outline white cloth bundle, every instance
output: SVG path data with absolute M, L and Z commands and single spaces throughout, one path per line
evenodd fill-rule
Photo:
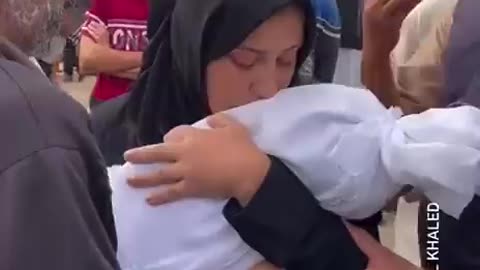
M 227 112 L 248 127 L 255 142 L 265 152 L 279 157 L 306 185 L 317 198 L 322 207 L 347 218 L 365 218 L 380 210 L 385 204 L 403 185 L 410 184 L 424 191 L 431 200 L 439 203 L 443 210 L 453 216 L 458 217 L 466 205 L 471 201 L 478 186 L 480 171 L 480 133 L 475 131 L 480 129 L 480 110 L 470 107 L 431 110 L 424 113 L 400 118 L 401 111 L 393 109 L 387 110 L 369 91 L 334 85 L 311 85 L 284 90 L 273 98 L 253 103 Z M 246 270 L 263 259 L 244 243 L 223 217 L 221 211 L 225 201 L 191 199 L 155 208 L 150 207 L 145 202 L 145 196 L 152 190 L 133 190 L 125 184 L 127 176 L 142 174 L 160 168 L 162 164 L 137 166 L 127 164 L 110 169 L 113 192 L 113 205 L 119 243 L 119 259 L 123 269 L 173 269 L 192 270 L 215 269 Z M 201 128 L 208 128 L 204 120 L 194 125 Z

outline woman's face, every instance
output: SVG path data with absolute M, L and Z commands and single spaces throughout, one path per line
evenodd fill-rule
M 289 86 L 295 71 L 298 51 L 304 43 L 304 19 L 301 9 L 294 7 L 289 7 L 277 13 L 251 33 L 247 39 L 238 47 L 225 56 L 208 64 L 206 78 L 210 110 L 214 113 L 247 104 L 257 100 L 269 98 L 276 94 L 279 90 Z

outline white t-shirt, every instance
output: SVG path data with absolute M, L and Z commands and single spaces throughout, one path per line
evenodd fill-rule
M 227 112 L 245 125 L 250 130 L 253 140 L 264 152 L 277 156 L 295 173 L 317 198 L 321 206 L 344 217 L 356 219 L 365 218 L 380 210 L 402 185 L 409 184 L 421 189 L 433 201 L 437 201 L 445 212 L 457 217 L 473 197 L 480 173 L 480 134 L 471 131 L 480 129 L 480 111 L 472 107 L 430 110 L 424 113 L 401 118 L 398 109 L 387 110 L 369 91 L 334 85 L 313 85 L 284 90 L 271 99 L 256 102 Z M 127 164 L 109 169 L 113 192 L 113 206 L 118 238 L 118 257 L 123 269 L 171 269 L 194 270 L 214 269 L 243 270 L 248 269 L 261 261 L 262 257 L 246 245 L 223 217 L 222 211 L 225 201 L 190 199 L 155 208 L 148 206 L 145 202 L 145 196 L 152 190 L 134 190 L 127 185 L 126 177 L 161 168 L 161 164 L 138 166 Z M 193 126 L 201 128 L 209 128 L 202 120 Z

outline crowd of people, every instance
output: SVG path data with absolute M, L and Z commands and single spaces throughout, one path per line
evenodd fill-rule
M 412 173 L 401 176 L 423 175 L 408 185 L 393 186 L 396 197 L 380 187 L 385 168 L 374 166 L 371 181 L 379 187 L 368 194 L 353 191 L 351 198 L 367 205 L 367 198 L 377 196 L 383 205 L 415 190 L 422 202 L 418 230 L 423 269 L 460 270 L 480 270 L 480 181 L 456 168 L 471 172 L 480 167 L 480 143 L 474 136 L 480 96 L 476 87 L 478 37 L 475 17 L 480 5 L 477 0 L 189 0 L 91 0 L 84 20 L 74 23 L 68 14 L 78 3 L 62 0 L 0 0 L 0 123 L 2 127 L 0 148 L 5 150 L 0 158 L 0 269 L 93 269 L 104 270 L 133 269 L 277 269 L 412 270 L 418 267 L 381 245 L 378 228 L 382 220 L 381 210 L 371 207 L 368 216 L 355 217 L 332 209 L 344 201 L 339 194 L 342 185 L 364 173 L 347 158 L 342 158 L 328 169 L 316 168 L 310 157 L 329 158 L 345 137 L 352 136 L 346 128 L 334 129 L 309 128 L 307 124 L 327 125 L 321 113 L 337 116 L 355 110 L 355 99 L 369 100 L 387 111 L 391 107 L 400 108 L 405 119 L 426 114 L 431 118 L 438 112 L 456 115 L 458 123 L 471 123 L 473 129 L 461 132 L 466 141 L 442 140 L 442 136 L 430 137 L 421 132 L 428 120 L 418 121 L 415 135 L 425 141 L 412 151 L 427 153 L 426 145 L 436 145 L 436 155 L 420 158 Z M 222 112 L 243 108 L 247 114 L 263 108 L 261 104 L 275 104 L 283 93 L 297 95 L 286 88 L 305 87 L 298 90 L 298 95 L 307 94 L 307 88 L 343 96 L 344 103 L 330 104 L 332 109 L 299 116 L 296 110 L 309 112 L 309 103 L 295 105 L 295 97 L 287 105 L 281 121 L 255 115 L 257 121 L 279 122 L 279 129 L 270 138 L 274 149 L 292 145 L 292 155 L 277 155 L 257 141 L 263 130 Z M 111 167 L 125 164 L 135 166 L 160 163 L 164 166 L 143 175 L 130 175 L 125 183 L 131 191 L 141 195 L 140 211 L 126 220 L 121 218 L 115 195 L 112 205 Z M 90 102 L 91 114 L 50 81 L 52 65 L 63 52 L 67 81 L 76 65 L 81 76 L 97 76 Z M 431 260 L 431 236 L 427 231 L 428 203 L 440 203 L 437 259 Z M 286 142 L 302 138 L 296 132 L 320 138 L 328 133 L 337 136 L 326 143 L 328 151 L 311 154 L 316 147 Z M 312 187 L 309 176 L 301 170 L 317 173 L 319 180 L 339 184 L 329 198 L 318 196 L 318 185 Z M 430 189 L 420 183 L 431 181 L 429 172 L 440 170 L 449 176 L 465 175 L 465 179 L 440 179 L 440 186 Z M 139 239 L 135 225 L 149 222 L 151 239 L 167 239 L 157 243 Z M 173 230 L 181 230 L 193 226 L 191 238 L 179 240 Z M 457 147 L 449 162 L 439 161 L 443 151 L 453 145 Z M 455 123 L 436 123 L 448 137 Z M 220 207 L 209 213 L 201 205 L 221 201 Z M 190 126 L 203 119 L 210 128 L 200 129 Z M 457 216 L 452 209 L 463 202 L 464 194 L 468 199 Z M 352 153 L 360 152 L 367 146 L 351 143 Z M 208 229 L 219 224 L 218 235 L 207 234 Z M 155 226 L 164 218 L 174 226 Z M 345 90 L 333 82 L 359 88 Z M 210 248 L 215 240 L 219 241 L 215 253 Z M 188 201 L 192 207 L 183 207 L 178 201 Z M 345 126 L 341 119 L 332 117 L 339 126 Z M 347 122 L 364 123 L 351 116 Z M 163 214 L 149 209 L 168 209 Z M 341 177 L 349 171 L 352 179 Z M 443 168 L 435 168 L 436 158 Z M 462 152 L 473 158 L 462 159 Z

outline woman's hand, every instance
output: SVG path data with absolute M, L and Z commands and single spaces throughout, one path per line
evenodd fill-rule
M 213 129 L 207 130 L 198 129 L 188 126 L 183 126 L 175 128 L 165 136 L 163 144 L 148 146 L 128 151 L 125 155 L 126 160 L 135 164 L 142 164 L 167 162 L 166 166 L 157 172 L 151 175 L 129 179 L 129 185 L 138 188 L 144 188 L 165 185 L 167 189 L 162 189 L 152 194 L 147 198 L 147 202 L 152 205 L 158 205 L 189 197 L 216 198 L 226 199 L 234 197 L 239 200 L 241 204 L 246 205 L 260 187 L 270 167 L 270 160 L 252 141 L 247 129 L 231 118 L 225 115 L 216 115 L 208 119 L 208 124 Z
M 363 230 L 347 224 L 347 228 L 348 228 L 354 240 L 358 246 L 362 251 L 369 259 L 369 263 L 366 270 L 421 270 L 406 260 L 391 251 L 372 238 L 368 233 Z

